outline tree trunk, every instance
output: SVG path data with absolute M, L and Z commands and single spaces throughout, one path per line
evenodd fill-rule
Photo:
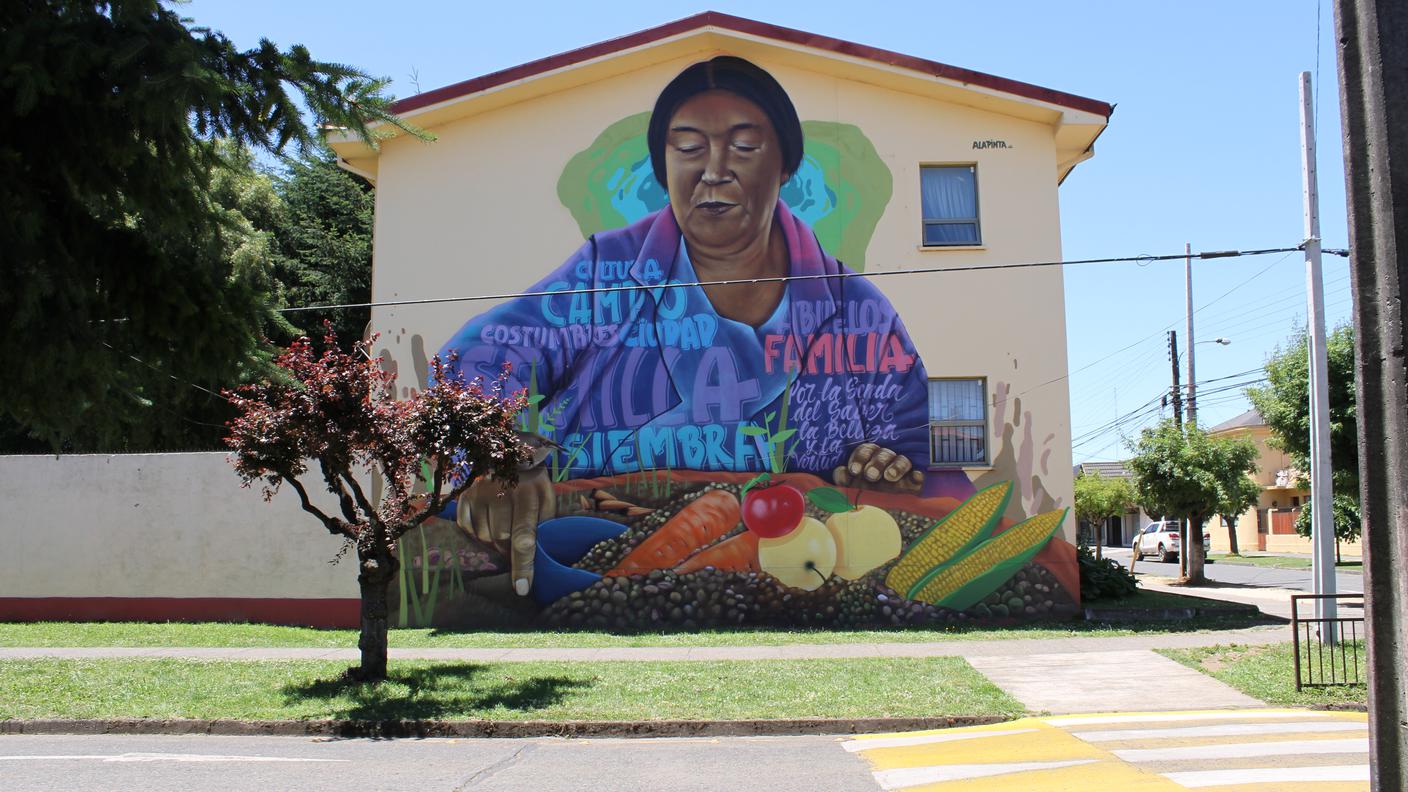
M 1202 537 L 1204 520 L 1200 515 L 1195 515 L 1189 518 L 1188 527 L 1188 539 L 1182 549 L 1188 560 L 1187 583 L 1191 585 L 1200 585 L 1206 582 L 1204 571 L 1204 554 Z
M 1240 555 L 1238 540 L 1236 529 L 1237 523 L 1234 521 L 1229 521 L 1224 518 L 1224 522 L 1227 523 L 1229 540 L 1229 551 L 1232 556 Z
M 389 593 L 390 585 L 399 571 L 399 560 L 385 549 L 363 553 L 359 551 L 359 573 L 361 630 L 358 646 L 361 654 L 359 667 L 349 669 L 349 676 L 360 681 L 383 681 L 387 676 Z
M 1185 517 L 1179 520 L 1179 568 L 1180 580 L 1184 582 L 1188 581 L 1190 573 L 1190 556 L 1188 552 L 1190 531 L 1189 526 L 1189 518 Z
M 1107 527 L 1108 517 L 1102 518 L 1098 528 L 1094 528 L 1095 550 L 1095 556 L 1097 560 L 1102 559 L 1102 549 L 1104 538 L 1104 533 Z

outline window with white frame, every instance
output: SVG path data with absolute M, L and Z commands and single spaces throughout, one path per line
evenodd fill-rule
M 921 200 L 923 216 L 923 246 L 930 247 L 980 245 L 981 239 L 978 211 L 976 165 L 921 166 Z
M 929 416 L 931 447 L 931 462 L 933 466 L 983 465 L 988 463 L 987 448 L 988 433 L 985 388 L 985 380 L 980 378 L 963 379 L 930 379 L 929 384 Z

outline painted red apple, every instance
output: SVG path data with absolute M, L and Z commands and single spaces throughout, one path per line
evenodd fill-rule
M 749 489 L 744 499 L 742 509 L 742 520 L 747 529 L 764 538 L 777 538 L 788 534 L 798 527 L 805 515 L 805 502 L 801 492 L 785 483 Z

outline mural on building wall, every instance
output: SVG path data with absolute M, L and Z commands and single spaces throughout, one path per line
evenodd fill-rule
M 803 155 L 797 171 L 781 186 L 780 197 L 791 211 L 814 231 L 823 248 L 855 271 L 864 271 L 866 249 L 893 192 L 892 174 L 869 139 L 854 125 L 822 121 L 801 122 L 804 138 Z M 585 239 L 601 231 L 623 227 L 667 206 L 668 196 L 654 176 L 645 134 L 651 113 L 644 111 L 609 125 L 592 143 L 569 160 L 557 184 L 559 199 L 572 215 Z
M 517 297 L 471 319 L 438 350 L 456 377 L 491 377 L 510 366 L 512 385 L 530 393 L 521 429 L 539 451 L 517 487 L 503 495 L 494 481 L 479 481 L 441 518 L 402 540 L 403 572 L 397 596 L 401 624 L 456 626 L 526 623 L 620 629 L 772 624 L 857 626 L 1031 617 L 1074 609 L 1079 596 L 1073 549 L 1058 536 L 1067 513 L 1014 478 L 976 484 L 960 469 L 931 469 L 929 389 L 925 366 L 894 307 L 870 280 L 852 277 L 830 250 L 863 251 L 890 195 L 890 173 L 859 129 L 842 124 L 800 124 L 784 90 L 760 68 L 739 59 L 721 58 L 685 69 L 663 92 L 654 111 L 613 124 L 565 167 L 558 193 L 588 237 L 580 249 Z M 1009 431 L 997 459 L 1032 454 Z M 424 343 L 414 343 L 417 376 L 423 378 Z M 1030 463 L 995 467 L 1029 476 Z M 830 227 L 835 249 L 819 236 Z

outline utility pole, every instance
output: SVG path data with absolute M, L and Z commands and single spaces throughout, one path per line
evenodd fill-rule
M 1194 321 L 1191 256 L 1191 243 L 1185 243 L 1185 283 L 1186 305 L 1186 353 L 1188 358 L 1187 365 L 1187 423 L 1191 426 L 1196 425 L 1195 378 L 1195 356 Z
M 1307 326 L 1309 360 L 1311 517 L 1312 533 L 1312 592 L 1318 595 L 1332 595 L 1336 593 L 1333 510 L 1330 447 L 1327 361 L 1317 177 L 1314 113 L 1310 72 L 1302 72 L 1300 77 L 1301 121 L 1307 297 Z M 1323 621 L 1336 618 L 1337 608 L 1333 599 L 1316 599 L 1314 603 L 1322 641 L 1334 642 L 1336 622 Z
M 1360 464 L 1371 780 L 1373 792 L 1400 792 L 1408 787 L 1408 670 L 1408 633 L 1404 622 L 1408 599 L 1408 508 L 1408 385 L 1408 182 L 1408 98 L 1402 76 L 1408 69 L 1408 5 L 1370 0 L 1334 0 L 1349 221 L 1350 266 L 1354 299 L 1359 458 Z
M 1171 392 L 1173 403 L 1173 416 L 1176 427 L 1181 431 L 1183 427 L 1182 418 L 1183 407 L 1179 377 L 1179 358 L 1176 331 L 1168 330 L 1172 381 Z M 1189 554 L 1187 550 L 1189 534 L 1187 520 L 1181 520 L 1179 525 L 1180 543 L 1179 561 L 1181 578 L 1187 579 L 1189 570 L 1188 560 Z
M 1183 425 L 1182 420 L 1183 405 L 1181 391 L 1179 368 L 1179 358 L 1176 331 L 1168 331 L 1172 379 L 1171 396 L 1173 404 L 1173 416 L 1176 426 L 1181 430 Z

